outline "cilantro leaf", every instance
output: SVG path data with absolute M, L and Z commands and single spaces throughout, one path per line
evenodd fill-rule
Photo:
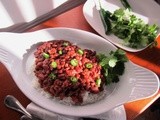
M 105 25 L 104 27 L 106 27 L 110 28 L 108 33 L 107 31 L 106 34 L 111 33 L 109 34 L 113 34 L 119 38 L 123 40 L 123 44 L 126 46 L 133 48 L 142 48 L 147 46 L 148 45 L 153 43 L 156 46 L 155 41 L 157 34 L 157 32 L 159 28 L 156 24 L 151 25 L 147 24 L 141 19 L 134 15 L 131 11 L 127 9 L 123 9 L 121 8 L 114 11 L 114 13 L 110 13 L 109 11 L 106 11 L 102 8 L 101 9 L 102 12 L 103 10 L 103 14 L 100 15 L 105 15 L 102 17 L 106 19 L 104 21 L 106 22 Z M 111 22 L 109 24 L 107 21 Z M 104 12 L 105 11 L 105 14 Z
M 118 82 L 119 80 L 119 76 L 123 75 L 125 68 L 125 64 L 123 64 L 129 60 L 127 58 L 124 51 L 120 49 L 115 50 L 117 51 L 111 51 L 107 57 L 105 54 L 98 54 L 97 56 L 99 60 L 99 63 L 102 67 L 102 71 L 103 75 L 106 80 L 106 84 L 111 84 L 109 83 Z

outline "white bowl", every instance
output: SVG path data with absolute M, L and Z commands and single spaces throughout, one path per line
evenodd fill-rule
M 127 51 L 134 52 L 138 52 L 143 50 L 149 46 L 150 44 L 148 46 L 140 48 L 132 48 L 124 45 L 123 40 L 112 34 L 110 35 L 106 35 L 105 32 L 104 27 L 101 20 L 99 13 L 98 8 L 99 7 L 98 0 L 86 0 L 88 1 L 84 4 L 83 11 L 84 17 L 85 17 L 87 21 L 91 26 L 96 31 L 103 37 L 110 42 L 119 47 Z M 159 10 L 160 12 L 160 7 L 155 1 L 151 0 L 145 0 L 145 4 L 144 5 L 144 1 L 138 0 L 128 0 L 128 1 L 131 6 L 133 10 L 133 12 L 137 17 L 142 19 L 144 22 L 152 25 L 153 24 L 157 24 L 160 28 L 160 20 L 159 22 L 160 17 Z M 102 8 L 106 10 L 109 10 L 110 12 L 114 12 L 116 9 L 123 8 L 123 6 L 119 0 L 100 0 L 101 2 Z M 93 2 L 96 1 L 98 1 L 97 2 Z M 158 32 L 159 34 L 159 31 Z
M 32 67 L 34 59 L 33 57 L 33 53 L 35 50 L 38 43 L 40 42 L 58 39 L 64 39 L 76 44 L 81 47 L 95 50 L 98 52 L 108 54 L 112 50 L 116 50 L 117 48 L 103 38 L 92 33 L 80 30 L 67 28 L 56 28 L 54 29 L 46 29 L 34 32 L 18 34 L 19 33 L 0 33 L 0 60 L 7 68 L 10 72 L 15 82 L 22 92 L 32 101 L 38 105 L 50 111 L 60 114 L 72 116 L 85 116 L 96 115 L 108 111 L 113 108 L 117 106 L 121 105 L 127 102 L 145 98 L 150 97 L 156 94 L 159 88 L 159 80 L 156 74 L 146 69 L 136 65 L 130 62 L 130 61 L 125 64 L 125 70 L 124 74 L 120 77 L 120 81 L 113 85 L 109 85 L 107 89 L 108 93 L 105 98 L 95 103 L 81 106 L 69 106 L 65 105 L 46 97 L 42 94 L 40 94 L 38 90 L 32 85 L 33 76 L 32 72 Z

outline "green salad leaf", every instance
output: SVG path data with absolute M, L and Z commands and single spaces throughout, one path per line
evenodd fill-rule
M 119 80 L 119 76 L 123 75 L 125 68 L 125 62 L 129 61 L 128 60 L 128 58 L 126 56 L 124 51 L 120 49 L 115 50 L 117 51 L 111 51 L 109 55 L 109 56 L 104 55 L 106 54 L 98 54 L 97 56 L 99 60 L 99 63 L 102 67 L 102 72 L 106 80 L 106 84 L 115 83 L 113 82 L 118 82 Z
M 155 44 L 156 41 L 155 41 L 157 34 L 157 32 L 159 28 L 156 24 L 151 25 L 147 24 L 141 19 L 134 15 L 131 11 L 127 9 L 123 9 L 121 8 L 114 11 L 114 13 L 112 13 L 108 11 L 106 11 L 101 7 L 101 10 L 99 11 L 104 11 L 102 12 L 104 13 L 99 15 L 102 16 L 102 15 L 104 16 L 102 17 L 106 19 L 102 21 L 104 22 L 107 19 L 106 25 L 103 27 L 107 26 L 107 28 L 110 28 L 108 32 L 106 31 L 105 32 L 107 35 L 112 34 L 113 34 L 119 38 L 123 40 L 123 44 L 132 48 L 141 48 L 145 47 L 150 44 Z M 104 29 L 107 30 L 106 28 Z M 103 12 L 105 11 L 105 13 Z

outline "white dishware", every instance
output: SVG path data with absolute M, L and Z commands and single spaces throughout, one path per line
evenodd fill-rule
M 142 51 L 143 50 L 149 46 L 149 45 L 145 47 L 141 48 L 137 48 L 137 49 L 126 46 L 123 44 L 123 40 L 119 39 L 119 38 L 112 34 L 110 35 L 106 35 L 105 32 L 104 27 L 101 20 L 98 9 L 99 9 L 99 0 L 87 0 L 87 1 L 84 5 L 83 9 L 83 13 L 87 21 L 91 26 L 96 31 L 103 37 L 107 40 L 114 44 L 115 45 L 127 51 L 134 52 Z M 137 17 L 142 19 L 146 23 L 153 24 L 157 24 L 160 28 L 160 20 L 159 22 L 160 17 L 159 10 L 160 12 L 160 7 L 155 1 L 151 0 L 145 0 L 145 2 L 144 4 L 144 0 L 128 0 L 128 1 L 132 8 L 134 13 Z M 114 12 L 116 9 L 123 8 L 123 6 L 119 0 L 100 0 L 101 4 L 103 9 L 108 10 L 111 12 Z
M 100 114 L 104 112 L 108 111 L 116 107 L 125 103 L 145 98 L 150 97 L 156 94 L 159 89 L 159 80 L 156 74 L 151 71 L 147 69 L 134 64 L 130 61 L 125 64 L 125 70 L 124 74 L 120 77 L 120 81 L 118 83 L 109 85 L 107 88 L 108 93 L 105 98 L 95 103 L 81 106 L 69 106 L 59 103 L 59 102 L 47 97 L 39 92 L 32 84 L 35 77 L 33 73 L 34 56 L 33 54 L 40 42 L 60 39 L 67 40 L 83 48 L 93 49 L 99 53 L 104 53 L 107 55 L 112 50 L 116 50 L 117 48 L 105 39 L 99 36 L 92 33 L 81 30 L 68 28 L 55 28 L 53 29 L 48 29 L 40 30 L 35 32 L 23 33 L 20 34 L 16 33 L 0 33 L 0 61 L 4 64 L 11 74 L 15 82 L 22 92 L 32 101 L 38 105 L 50 111 L 60 114 L 72 116 L 88 116 Z
M 46 1 L 40 0 L 42 1 L 36 0 L 10 0 L 0 0 L 0 19 L 1 17 L 0 24 L 0 30 L 3 29 L 14 26 L 16 27 L 16 25 L 25 24 L 23 23 L 29 22 L 42 15 L 45 14 L 61 5 L 62 4 L 68 0 L 44 0 Z
M 21 23 L 14 24 L 10 27 L 2 29 L 0 29 L 0 32 L 10 32 L 21 33 L 26 31 L 46 21 L 57 16 L 74 8 L 81 5 L 82 4 L 83 4 L 87 1 L 85 0 L 70 0 L 68 1 L 67 1 L 63 3 L 57 7 L 51 10 L 50 11 L 39 16 L 37 15 L 38 16 L 34 19 L 27 22 L 24 21 Z M 22 6 L 23 5 L 25 4 L 23 0 Z M 15 14 L 18 15 L 19 17 L 19 14 Z M 1 0 L 0 3 L 2 2 L 3 3 Z M 32 3 L 34 3 L 33 0 Z M 28 0 L 27 3 L 29 2 Z M 40 6 L 39 8 L 41 8 Z

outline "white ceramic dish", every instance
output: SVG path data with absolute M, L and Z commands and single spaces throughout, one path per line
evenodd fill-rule
M 41 15 L 46 13 L 55 8 L 67 0 L 22 0 L 24 1 L 20 0 L 0 0 L 0 31 L 3 31 L 5 29 L 9 29 L 11 27 L 15 27 L 20 24 L 23 24 L 32 20 Z
M 84 31 L 75 29 L 65 28 L 57 28 L 53 29 L 47 29 L 29 33 L 24 33 L 20 34 L 16 33 L 0 33 L 0 60 L 8 69 L 17 85 L 24 94 L 35 103 L 40 106 L 50 111 L 55 112 L 61 114 L 73 116 L 85 116 L 96 115 L 110 110 L 111 109 L 128 102 L 153 96 L 155 94 L 156 94 L 159 88 L 159 80 L 156 74 L 146 69 L 136 65 L 128 61 L 125 66 L 126 66 L 124 75 L 120 79 L 120 80 L 114 87 L 108 86 L 109 93 L 104 99 L 93 104 L 89 104 L 84 106 L 68 106 L 61 104 L 43 96 L 38 90 L 34 88 L 32 84 L 33 76 L 30 74 L 28 74 L 28 71 L 32 72 L 31 69 L 34 60 L 33 57 L 33 53 L 35 50 L 38 43 L 43 41 L 47 41 L 55 39 L 65 39 L 77 44 L 79 46 L 85 48 L 93 49 L 99 52 L 107 54 L 112 50 L 116 50 L 117 48 L 109 42 L 101 37 L 91 33 Z
M 98 11 L 96 5 L 98 6 L 100 4 L 95 4 L 94 0 L 87 0 L 83 8 L 83 13 L 85 17 L 88 22 L 93 28 L 94 29 L 103 37 L 115 45 L 127 51 L 133 52 L 137 52 L 145 49 L 147 47 L 137 49 L 131 48 L 123 45 L 122 40 L 113 35 L 106 35 L 105 32 L 100 16 Z M 132 8 L 134 12 L 139 18 L 143 19 L 146 23 L 153 24 L 155 23 L 156 24 L 159 26 L 160 26 L 160 20 L 159 22 L 160 17 L 159 10 L 160 12 L 160 7 L 155 1 L 151 0 L 145 0 L 145 5 L 143 0 L 128 0 L 128 1 L 132 7 Z M 104 10 L 108 10 L 111 12 L 115 11 L 116 9 L 121 8 L 123 7 L 120 1 L 118 0 L 100 0 L 101 2 L 102 8 L 106 9 Z
M 57 114 L 55 114 L 38 106 L 33 103 L 29 103 L 31 104 L 27 105 L 27 111 L 36 115 L 41 118 L 45 118 L 47 120 L 60 120 L 58 119 L 63 120 L 76 120 L 81 118 L 76 117 L 60 115 L 59 114 L 57 118 Z M 119 106 L 104 113 L 98 115 L 90 116 L 87 117 L 91 118 L 96 118 L 102 120 L 126 120 L 126 114 L 125 109 L 123 105 L 122 105 L 120 106 Z

